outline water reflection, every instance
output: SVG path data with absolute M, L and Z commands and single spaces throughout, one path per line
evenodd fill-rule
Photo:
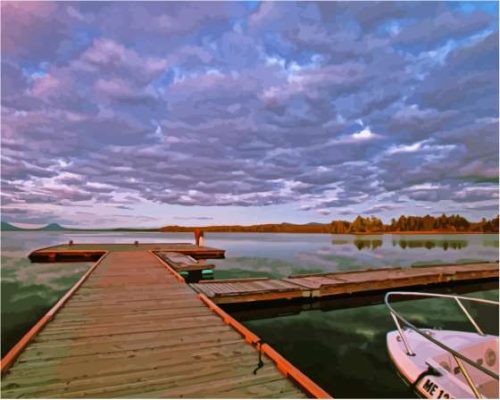
M 415 249 L 424 248 L 430 250 L 437 248 L 445 250 L 445 251 L 449 249 L 458 250 L 466 248 L 469 244 L 467 240 L 459 239 L 412 239 L 401 238 L 392 240 L 392 247 L 398 247 L 404 250 L 407 249 Z M 354 246 L 360 251 L 366 249 L 376 250 L 376 249 L 384 246 L 384 240 L 381 238 L 374 239 L 356 238 L 354 240 L 344 239 L 332 239 L 331 244 L 335 246 L 343 246 L 352 244 Z M 498 241 L 491 241 L 483 241 L 483 245 L 486 247 L 498 247 Z
M 256 319 L 248 319 L 243 322 L 264 341 L 277 349 L 282 355 L 336 398 L 416 398 L 415 394 L 407 387 L 399 377 L 396 369 L 387 354 L 386 333 L 396 329 L 385 305 L 376 304 L 353 308 L 328 309 L 323 308 L 300 312 L 278 317 L 271 315 L 270 319 L 263 315 L 258 315 Z M 422 327 L 472 331 L 473 327 L 455 303 L 441 299 L 421 299 L 401 302 L 396 305 L 397 309 L 412 322 Z M 468 310 L 481 327 L 489 334 L 498 335 L 498 313 L 485 307 L 478 307 L 467 304 Z M 498 290 L 472 293 L 468 296 L 496 300 L 498 296 Z
M 468 242 L 465 240 L 409 240 L 402 239 L 398 240 L 393 240 L 392 243 L 393 247 L 398 246 L 403 249 L 410 248 L 408 249 L 421 248 L 425 248 L 429 250 L 433 249 L 437 247 L 447 251 L 450 248 L 455 250 L 460 249 L 466 248 L 468 246 Z
M 351 308 L 345 307 L 357 305 L 353 297 L 347 297 L 344 302 L 319 302 L 311 304 L 294 304 L 273 310 L 234 310 L 235 314 L 247 324 L 260 336 L 312 378 L 337 397 L 390 397 L 403 398 L 412 396 L 398 377 L 387 356 L 385 340 L 386 331 L 394 329 L 393 322 L 378 297 L 374 305 Z M 334 235 L 241 233 L 209 233 L 206 238 L 208 246 L 227 249 L 226 260 L 216 260 L 215 279 L 263 277 L 284 278 L 296 274 L 345 271 L 368 268 L 472 262 L 480 260 L 491 261 L 498 259 L 498 235 L 374 235 L 368 236 Z M 88 266 L 73 264 L 31 264 L 26 257 L 31 250 L 73 240 L 78 243 L 112 242 L 116 243 L 151 242 L 192 242 L 192 234 L 184 233 L 175 234 L 132 232 L 111 232 L 99 233 L 77 232 L 2 232 L 2 316 L 2 351 L 7 351 L 26 331 L 81 275 Z M 453 314 L 434 307 L 428 316 L 440 318 Z M 483 316 L 489 321 L 498 326 L 497 319 Z M 489 287 L 480 285 L 478 289 L 484 290 Z M 371 304 L 369 300 L 363 299 L 364 304 Z M 289 316 L 276 317 L 283 313 Z
M 351 243 L 351 240 L 345 239 L 334 239 L 330 242 L 334 245 L 345 245 Z
M 383 241 L 381 239 L 367 240 L 360 239 L 356 239 L 353 244 L 359 249 L 357 250 L 363 250 L 364 248 L 368 248 L 374 250 L 383 245 Z
M 487 238 L 482 241 L 482 245 L 485 247 L 490 247 L 499 248 L 499 241 L 498 236 L 494 235 L 496 236 L 496 239 L 489 239 Z

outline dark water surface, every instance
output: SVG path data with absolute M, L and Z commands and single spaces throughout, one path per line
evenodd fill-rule
M 206 245 L 227 249 L 226 260 L 216 260 L 215 279 L 258 276 L 281 277 L 301 273 L 345 271 L 371 267 L 404 266 L 453 262 L 488 261 L 498 260 L 499 240 L 498 235 L 392 235 L 368 236 L 238 233 L 208 233 Z M 388 358 L 385 343 L 385 333 L 395 328 L 383 304 L 325 311 L 318 310 L 298 312 L 292 315 L 248 320 L 242 322 L 335 397 L 365 398 L 370 397 L 398 398 L 414 397 L 398 377 Z M 21 232 L 2 232 L 1 300 L 2 340 L 2 356 L 78 279 L 90 265 L 86 263 L 56 264 L 31 264 L 26 257 L 29 252 L 38 248 L 66 242 L 71 239 L 76 243 L 95 243 L 102 242 L 131 243 L 136 240 L 143 242 L 192 242 L 192 234 L 141 233 Z M 398 303 L 397 308 L 403 311 L 412 321 L 425 326 L 455 329 L 470 329 L 456 305 L 442 300 L 419 300 Z M 498 317 L 496 313 L 469 306 L 483 326 L 498 335 Z M 477 286 L 472 296 L 498 299 L 498 290 L 478 290 Z
M 387 332 L 396 329 L 394 324 L 384 305 L 373 305 L 342 310 L 325 311 L 304 311 L 297 315 L 279 317 L 243 322 L 247 327 L 275 348 L 293 364 L 336 398 L 409 398 L 416 397 L 398 376 L 387 354 L 385 338 Z M 448 300 L 436 299 L 399 302 L 395 308 L 400 311 L 419 327 L 455 329 L 473 331 L 473 327 L 467 321 L 456 304 Z M 466 304 L 472 314 L 487 332 L 498 335 L 498 316 L 496 307 L 475 306 L 471 304 Z M 498 289 L 472 293 L 467 296 L 494 299 L 498 299 Z

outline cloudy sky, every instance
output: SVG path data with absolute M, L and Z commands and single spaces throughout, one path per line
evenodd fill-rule
M 165 224 L 195 225 L 276 222 L 326 222 L 336 218 L 349 219 L 358 214 L 381 216 L 384 220 L 402 214 L 460 213 L 473 220 L 498 214 L 498 57 L 498 9 L 495 2 L 405 2 L 367 3 L 361 2 L 281 3 L 259 2 L 175 3 L 59 2 L 29 3 L 2 1 L 2 13 L 2 151 L 2 220 L 16 223 L 37 224 L 57 222 L 71 226 L 159 226 Z

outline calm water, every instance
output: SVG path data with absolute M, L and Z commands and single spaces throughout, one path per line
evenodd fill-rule
M 206 245 L 227 249 L 226 260 L 216 260 L 215 279 L 259 276 L 284 277 L 292 274 L 352 270 L 369 267 L 400 266 L 481 260 L 498 260 L 499 240 L 498 235 L 420 235 L 416 236 L 394 235 L 355 237 L 347 235 L 314 235 L 243 233 L 208 233 Z M 247 320 L 243 323 L 336 397 L 414 397 L 397 376 L 387 356 L 385 344 L 385 333 L 394 327 L 383 305 L 374 305 L 348 309 L 324 311 L 319 310 L 298 312 L 293 315 Z M 80 276 L 90 264 L 31 264 L 26 257 L 31 250 L 72 240 L 76 243 L 118 242 L 192 242 L 192 234 L 130 233 L 22 232 L 2 232 L 2 315 L 2 356 Z M 438 300 L 420 300 L 396 304 L 414 321 L 424 326 L 469 329 L 455 305 Z M 490 332 L 498 331 L 498 315 L 471 307 L 472 311 Z M 473 294 L 478 297 L 498 299 L 498 290 L 482 290 Z

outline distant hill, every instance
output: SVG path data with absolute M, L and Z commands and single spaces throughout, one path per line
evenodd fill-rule
M 23 230 L 23 229 L 10 224 L 6 222 L 1 222 L 1 231 L 18 231 Z
M 51 223 L 43 227 L 39 228 L 21 228 L 6 222 L 1 222 L 1 230 L 4 231 L 61 231 L 68 230 L 68 229 L 63 227 L 60 225 L 56 223 Z
M 51 223 L 41 228 L 36 229 L 36 230 L 47 231 L 60 231 L 67 230 L 67 229 L 56 223 Z
M 96 229 L 82 228 L 66 228 L 56 223 L 51 223 L 43 227 L 26 229 L 15 226 L 6 222 L 1 223 L 1 231 L 99 231 L 104 232 L 108 231 L 123 232 L 192 232 L 196 229 L 200 229 L 206 232 L 255 232 L 278 233 L 319 233 L 342 234 L 382 234 L 386 233 L 393 234 L 472 233 L 499 233 L 499 216 L 490 220 L 483 218 L 477 222 L 471 222 L 459 215 L 442 215 L 437 217 L 427 215 L 423 217 L 419 216 L 400 216 L 397 220 L 393 218 L 390 224 L 384 224 L 379 218 L 358 216 L 354 221 L 334 220 L 329 223 L 310 222 L 305 224 L 282 223 L 276 224 L 238 225 L 186 226 L 171 225 L 158 228 L 100 228 Z

